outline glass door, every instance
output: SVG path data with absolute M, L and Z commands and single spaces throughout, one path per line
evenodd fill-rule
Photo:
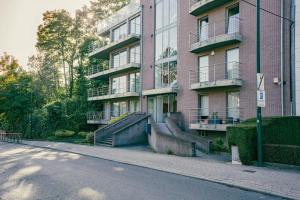
M 199 20 L 199 31 L 198 29 L 199 35 L 199 41 L 201 41 L 199 42 L 204 41 L 208 39 L 208 19 L 206 16 L 206 18 Z
M 207 56 L 201 56 L 203 57 L 199 57 L 199 81 L 200 83 L 204 82 L 208 82 L 209 80 L 209 57 Z
M 234 79 L 238 79 L 239 77 L 239 48 L 235 48 L 227 51 L 227 71 L 226 78 L 231 80 Z
M 228 93 L 227 98 L 227 116 L 229 120 L 238 121 L 239 121 L 240 116 L 239 107 L 239 92 L 230 92 L 232 93 Z

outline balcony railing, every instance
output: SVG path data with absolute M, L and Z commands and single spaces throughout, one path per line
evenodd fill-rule
M 241 77 L 240 70 L 240 63 L 238 62 L 229 62 L 227 63 L 217 64 L 213 65 L 200 67 L 195 71 L 191 70 L 189 73 L 189 83 L 191 89 L 200 89 L 216 87 L 237 86 L 241 86 L 243 81 L 239 78 Z
M 203 130 L 211 130 L 222 131 L 226 131 L 226 127 L 231 125 L 240 123 L 241 122 L 240 117 L 241 112 L 241 108 L 237 107 L 223 107 L 225 108 L 216 109 L 212 112 L 209 108 L 195 109 L 191 109 L 189 113 L 189 119 L 190 129 Z
M 127 97 L 137 97 L 139 96 L 139 92 L 138 89 L 133 89 L 135 90 L 125 87 L 121 87 L 114 89 L 111 88 L 107 86 L 103 86 L 101 87 L 88 89 L 88 100 L 101 100 L 118 98 Z M 137 84 L 139 84 L 138 82 Z
M 197 16 L 212 9 L 222 5 L 232 0 L 191 0 L 189 1 L 190 9 L 189 11 L 191 15 Z
M 88 76 L 90 76 L 97 73 L 104 71 L 109 69 L 109 64 L 107 63 L 101 63 L 103 64 L 91 65 L 88 69 Z
M 104 121 L 104 112 L 91 111 L 87 113 L 87 119 L 88 121 L 101 122 L 103 119 Z
M 118 11 L 113 14 L 109 17 L 101 21 L 97 24 L 97 33 L 100 35 L 106 32 L 113 27 L 121 23 L 130 17 L 136 14 L 141 11 L 141 9 L 140 0 L 132 0 L 131 3 L 130 3 L 122 8 Z
M 230 17 L 230 18 L 222 22 L 218 22 L 208 23 L 205 25 L 203 25 L 199 28 L 198 33 L 190 33 L 190 51 L 194 53 L 197 53 L 215 48 L 218 48 L 227 45 L 233 44 L 242 41 L 242 38 L 240 34 L 240 18 L 236 17 Z

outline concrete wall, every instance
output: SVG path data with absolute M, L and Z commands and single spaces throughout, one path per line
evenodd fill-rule
M 148 135 L 148 141 L 150 145 L 153 150 L 159 153 L 163 153 L 165 154 L 170 153 L 181 156 L 195 156 L 195 145 L 190 142 L 187 142 L 173 136 L 164 134 L 160 132 L 158 127 L 157 127 L 155 122 L 151 118 L 151 134 Z
M 144 118 L 138 122 L 130 126 L 126 127 L 122 130 L 121 130 L 117 133 L 113 135 L 113 145 L 114 147 L 118 146 L 122 146 L 136 144 L 142 144 L 147 143 L 147 131 L 148 117 L 146 117 Z
M 295 0 L 296 8 L 295 17 L 296 21 L 295 28 L 295 57 L 296 55 L 295 62 L 295 89 L 296 95 L 295 93 L 296 107 L 296 115 L 300 116 L 300 4 L 299 0 Z

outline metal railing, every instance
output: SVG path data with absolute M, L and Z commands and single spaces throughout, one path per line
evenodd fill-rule
M 104 71 L 109 69 L 109 63 L 107 62 L 105 62 L 101 64 L 91 65 L 90 66 L 88 69 L 88 75 L 92 75 L 97 73 L 100 72 Z
M 107 18 L 97 23 L 97 33 L 100 34 L 107 31 L 112 27 L 116 26 L 117 25 L 131 16 L 135 15 L 136 13 L 140 12 L 141 9 L 140 0 L 132 0 L 131 3 L 130 3 L 119 10 Z
M 100 121 L 104 119 L 104 113 L 102 110 L 101 112 L 95 111 L 91 111 L 87 113 L 87 120 L 90 121 Z
M 196 70 L 190 70 L 189 75 L 189 81 L 190 85 L 197 83 L 200 83 L 215 82 L 219 80 L 231 80 L 240 79 L 241 76 L 240 71 L 240 63 L 238 62 L 229 62 L 227 63 L 217 64 L 206 66 L 200 67 Z
M 124 94 L 128 92 L 134 92 L 138 93 L 140 92 L 138 88 L 140 87 L 136 87 L 133 89 L 130 88 L 132 87 L 125 87 L 111 88 L 108 86 L 101 86 L 103 87 L 93 88 L 88 89 L 88 97 L 96 97 L 108 95 L 120 94 Z M 135 82 L 138 84 L 139 84 L 139 82 Z
M 202 25 L 202 26 L 198 28 L 198 32 L 196 34 L 194 33 L 190 33 L 190 44 L 191 46 L 196 43 L 199 45 L 208 41 L 208 40 L 211 41 L 215 40 L 216 41 L 226 37 L 229 35 L 234 35 L 239 33 L 240 31 L 240 18 L 238 17 L 230 17 L 228 18 L 223 21 L 207 23 L 206 25 Z
M 105 39 L 107 40 L 96 41 L 98 42 L 93 42 L 88 48 L 88 52 L 90 53 L 96 50 L 97 49 L 98 49 L 107 45 L 110 43 L 109 40 L 109 38 Z
M 211 127 L 215 127 L 218 125 L 227 125 L 236 124 L 241 122 L 240 116 L 241 112 L 242 109 L 238 107 L 223 107 L 223 108 L 211 110 L 208 108 L 202 108 L 190 109 L 189 116 L 189 123 L 191 124 L 195 124 L 201 126 Z

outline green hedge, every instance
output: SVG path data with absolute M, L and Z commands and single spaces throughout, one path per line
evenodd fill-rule
M 54 135 L 57 137 L 71 137 L 75 135 L 75 132 L 74 131 L 66 130 L 58 130 L 56 131 L 55 131 Z
M 298 155 L 294 156 L 289 155 L 286 150 L 288 146 L 300 146 L 300 136 L 299 132 L 300 128 L 300 117 L 270 117 L 268 118 L 263 118 L 263 125 L 262 129 L 263 143 L 268 145 L 264 151 L 265 155 L 263 160 L 270 162 L 276 162 L 288 164 L 295 164 L 297 159 L 296 159 Z M 253 160 L 256 160 L 256 119 L 249 119 L 238 125 L 231 127 L 227 127 L 227 134 L 229 146 L 233 145 L 237 145 L 239 148 L 240 158 L 243 164 L 251 164 Z M 293 161 L 293 162 L 288 158 L 284 158 L 283 159 L 284 155 L 289 156 Z M 278 159 L 279 153 L 283 160 Z M 273 155 L 275 151 L 277 155 Z
M 279 163 L 296 165 L 300 165 L 300 146 L 290 145 L 285 145 L 271 144 L 267 144 L 263 146 L 264 160 L 267 162 L 275 162 Z

